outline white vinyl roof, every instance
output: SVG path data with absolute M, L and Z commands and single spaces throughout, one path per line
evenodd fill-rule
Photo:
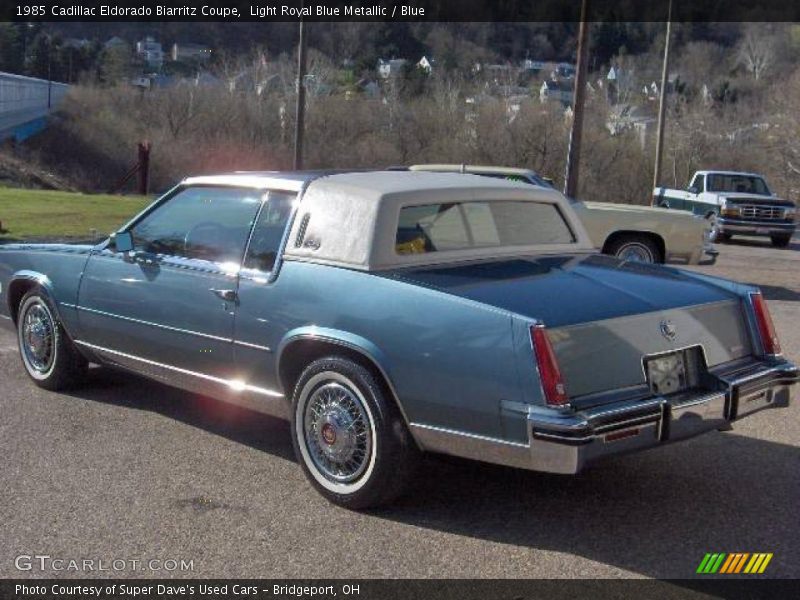
M 327 175 L 311 181 L 300 202 L 284 255 L 287 260 L 302 260 L 366 270 L 377 270 L 417 265 L 428 265 L 494 257 L 571 252 L 593 249 L 588 237 L 565 197 L 558 192 L 520 183 L 467 174 L 399 171 L 376 171 Z M 505 247 L 484 247 L 419 254 L 400 255 L 396 251 L 396 239 L 399 214 L 402 206 L 471 201 L 500 201 L 506 200 L 538 202 L 557 205 L 576 237 L 576 243 Z
M 559 192 L 523 183 L 475 175 L 446 172 L 411 171 L 373 171 L 336 173 L 321 172 L 248 172 L 192 177 L 183 180 L 183 185 L 233 186 L 302 193 L 284 254 L 285 259 L 313 262 L 364 270 L 380 270 L 409 266 L 431 265 L 499 257 L 560 253 L 593 250 L 589 238 L 566 198 Z M 416 254 L 399 254 L 395 251 L 399 212 L 405 206 L 469 201 L 528 201 L 557 205 L 577 239 L 575 243 L 504 247 L 481 247 Z

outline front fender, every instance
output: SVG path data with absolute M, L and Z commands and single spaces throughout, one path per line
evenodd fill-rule
M 19 302 L 23 294 L 19 291 L 30 284 L 34 284 L 43 289 L 53 302 L 54 307 L 57 313 L 59 309 L 56 299 L 53 284 L 49 277 L 45 274 L 30 270 L 21 270 L 14 273 L 9 280 L 6 296 L 6 302 L 8 313 L 16 323 L 17 310 Z M 58 316 L 60 321 L 60 315 L 56 315 Z

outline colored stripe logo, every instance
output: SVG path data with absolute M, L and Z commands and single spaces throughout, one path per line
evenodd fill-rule
M 704 557 L 697 569 L 696 573 L 701 574 L 760 574 L 765 572 L 767 566 L 773 557 L 773 553 L 707 553 Z

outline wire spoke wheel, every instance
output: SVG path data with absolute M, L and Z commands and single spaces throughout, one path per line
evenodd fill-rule
M 326 478 L 334 482 L 347 484 L 357 480 L 365 471 L 369 463 L 373 442 L 369 416 L 364 404 L 355 391 L 347 386 L 337 381 L 328 381 L 315 388 L 308 397 L 305 408 L 303 422 L 305 444 L 316 469 Z
M 31 374 L 45 375 L 52 370 L 56 355 L 56 324 L 48 307 L 41 301 L 37 299 L 31 302 L 27 303 L 20 318 L 19 332 L 20 346 L 25 364 Z
M 629 242 L 620 248 L 617 253 L 617 257 L 620 259 L 632 262 L 652 263 L 656 262 L 650 249 L 643 244 L 635 242 Z
M 296 447 L 308 473 L 316 483 L 329 492 L 337 495 L 350 496 L 368 485 L 374 473 L 379 448 L 375 418 L 364 391 L 349 375 L 333 370 L 324 370 L 314 374 L 307 379 L 299 390 L 294 412 L 294 424 Z
M 307 364 L 293 387 L 292 402 L 292 443 L 300 466 L 314 488 L 329 501 L 337 505 L 357 510 L 381 505 L 393 500 L 405 489 L 416 469 L 419 450 L 405 424 L 401 412 L 382 384 L 379 375 L 364 364 L 339 355 L 328 355 Z

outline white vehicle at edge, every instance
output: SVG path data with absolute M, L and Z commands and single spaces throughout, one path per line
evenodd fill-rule
M 725 242 L 735 234 L 763 236 L 769 237 L 774 246 L 787 247 L 796 229 L 796 205 L 792 201 L 779 198 L 771 192 L 763 176 L 753 173 L 730 171 L 696 171 L 685 190 L 656 187 L 653 193 L 653 206 L 690 211 L 709 220 L 711 227 L 711 240 L 715 242 Z

